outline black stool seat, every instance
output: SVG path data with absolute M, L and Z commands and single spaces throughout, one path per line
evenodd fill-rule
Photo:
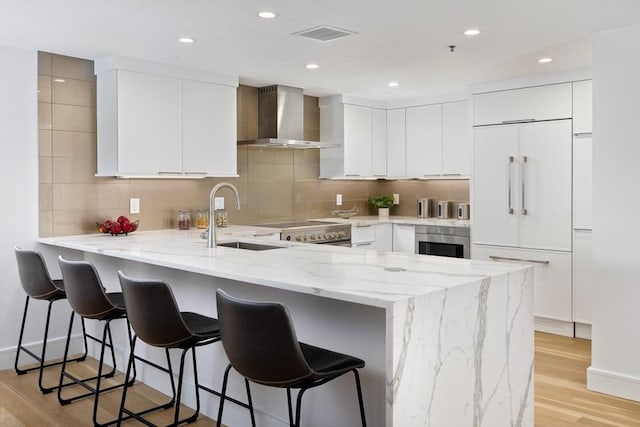
M 248 301 L 230 296 L 222 290 L 218 290 L 216 296 L 222 343 L 230 363 L 225 372 L 222 391 L 224 397 L 229 373 L 231 366 L 246 379 L 264 385 L 287 389 L 287 394 L 290 425 L 299 427 L 300 421 L 302 396 L 306 390 L 321 385 L 349 372 L 354 372 L 362 425 L 366 426 L 365 416 L 360 382 L 357 370 L 365 366 L 365 362 L 358 358 L 300 342 L 298 341 L 288 311 L 284 305 L 276 302 L 266 302 Z M 291 388 L 300 389 L 298 393 L 294 420 L 291 401 Z M 217 421 L 219 427 L 222 421 L 224 399 L 221 399 Z
M 51 311 L 53 302 L 66 299 L 63 280 L 59 279 L 52 280 L 42 256 L 39 252 L 14 247 L 21 285 L 26 294 L 26 298 L 14 365 L 15 372 L 19 375 L 38 369 L 39 373 L 38 385 L 42 393 L 47 393 L 56 390 L 58 386 L 45 387 L 43 383 L 43 369 L 49 367 L 62 364 L 62 361 L 46 363 L 46 352 Z M 22 344 L 28 309 L 30 299 L 42 300 L 48 302 L 48 307 L 44 331 L 44 335 L 41 354 L 38 356 Z M 19 368 L 19 361 L 21 353 L 26 353 L 40 364 L 30 368 Z M 87 353 L 87 339 L 83 325 L 84 354 L 72 361 L 85 360 Z
M 136 359 L 147 363 L 169 374 L 172 391 L 172 398 L 165 404 L 136 413 L 126 408 L 127 385 L 124 390 L 119 411 L 119 424 L 125 414 L 150 425 L 142 416 L 155 410 L 169 408 L 175 406 L 173 425 L 195 421 L 199 414 L 200 405 L 196 355 L 195 348 L 201 346 L 219 341 L 220 337 L 217 319 L 192 312 L 180 312 L 172 291 L 167 283 L 157 280 L 146 280 L 130 278 L 119 270 L 118 274 L 126 303 L 130 322 L 135 334 L 132 343 L 132 347 L 126 375 L 134 368 Z M 197 405 L 193 414 L 183 419 L 179 419 L 185 357 L 188 350 L 192 350 L 192 356 L 195 384 L 195 392 Z M 135 356 L 135 348 L 138 337 L 147 344 L 156 347 L 164 348 L 167 361 L 167 369 Z M 172 349 L 182 349 L 177 389 L 174 383 L 172 365 L 169 352 Z

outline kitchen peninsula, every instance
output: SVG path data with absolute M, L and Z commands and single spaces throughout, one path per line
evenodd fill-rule
M 171 285 L 181 309 L 215 316 L 215 292 L 218 287 L 238 297 L 281 301 L 289 308 L 300 340 L 363 358 L 367 364 L 361 373 L 368 425 L 377 427 L 438 426 L 533 426 L 533 271 L 531 267 L 476 261 L 276 241 L 268 241 L 283 248 L 255 251 L 223 247 L 209 248 L 197 231 L 162 230 L 137 232 L 127 236 L 89 235 L 43 238 L 38 241 L 51 266 L 58 255 L 93 262 L 109 291 L 118 290 L 117 269 L 135 277 L 161 278 Z M 339 427 L 359 425 L 356 395 L 351 377 L 347 376 L 330 385 L 308 392 L 301 424 Z M 287 420 L 285 394 L 271 391 L 252 385 L 259 426 L 284 426 Z M 226 361 L 221 345 L 198 350 L 200 382 L 219 390 Z M 257 242 L 255 227 L 231 226 L 219 237 L 223 240 L 244 240 Z M 224 422 L 231 427 L 248 424 L 247 410 L 227 405 Z M 167 393 L 168 387 L 152 371 L 141 371 L 138 379 Z M 215 418 L 218 401 L 203 393 L 203 413 Z M 230 378 L 231 395 L 244 400 L 243 383 L 238 376 Z M 121 359 L 127 351 L 124 330 L 114 338 Z M 149 349 L 146 356 L 160 360 L 162 354 Z M 186 395 L 186 403 L 193 402 L 193 395 Z

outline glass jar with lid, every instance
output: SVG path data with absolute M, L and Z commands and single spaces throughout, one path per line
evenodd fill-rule
M 186 230 L 190 229 L 191 225 L 191 218 L 189 210 L 178 210 L 177 213 L 177 219 L 178 229 L 181 230 Z
M 228 225 L 228 217 L 226 209 L 218 209 L 214 211 L 215 217 L 215 222 L 217 227 L 227 227 Z
M 206 229 L 208 226 L 209 219 L 209 215 L 208 210 L 204 209 L 199 209 L 196 213 L 196 227 L 199 229 Z

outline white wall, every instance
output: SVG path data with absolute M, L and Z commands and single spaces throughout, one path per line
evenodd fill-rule
M 640 129 L 640 25 L 599 33 L 594 37 L 593 52 L 593 189 L 594 201 L 593 222 L 594 300 L 592 336 L 592 364 L 588 371 L 588 388 L 594 390 L 640 401 L 640 228 L 637 223 L 640 206 Z
M 0 146 L 3 164 L 0 168 L 0 198 L 2 202 L 2 209 L 0 215 L 0 369 L 6 369 L 12 365 L 19 329 L 25 295 L 19 283 L 13 247 L 17 245 L 26 248 L 33 248 L 38 234 L 38 141 L 37 74 L 37 52 L 4 47 L 0 46 L 0 57 L 2 65 L 0 69 Z M 43 316 L 33 316 L 31 324 L 26 333 L 27 342 L 31 342 L 41 340 L 42 322 Z M 46 304 L 40 302 L 32 304 L 35 312 L 46 310 Z

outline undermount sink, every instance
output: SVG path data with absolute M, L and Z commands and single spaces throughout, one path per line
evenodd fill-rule
M 232 241 L 234 242 L 218 243 L 217 246 L 228 247 L 232 248 L 250 250 L 257 251 L 275 249 L 280 249 L 284 246 L 278 246 L 265 244 L 244 242 L 236 241 Z

